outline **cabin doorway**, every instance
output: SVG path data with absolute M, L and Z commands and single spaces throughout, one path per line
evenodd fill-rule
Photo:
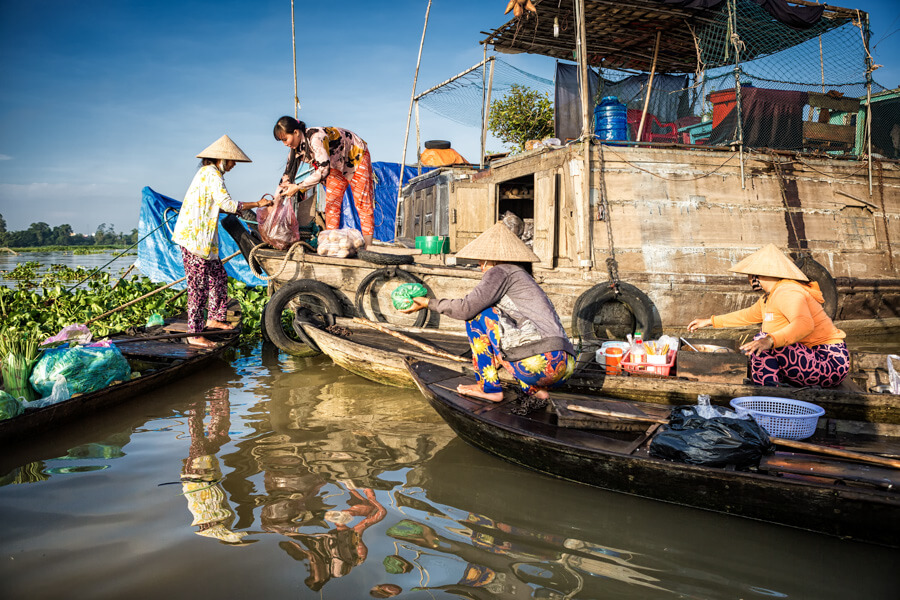
M 533 174 L 530 174 L 503 182 L 498 185 L 498 217 L 530 247 L 533 247 L 535 227 L 535 178 Z

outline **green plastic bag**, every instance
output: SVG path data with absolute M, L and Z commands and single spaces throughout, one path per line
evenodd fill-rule
M 15 397 L 4 391 L 0 390 L 0 420 L 12 418 L 21 414 L 24 410 L 23 406 Z
M 413 306 L 413 298 L 418 297 L 423 297 L 427 296 L 427 289 L 424 285 L 416 283 L 406 283 L 398 286 L 391 294 L 392 301 L 393 305 L 396 310 L 406 310 Z
M 146 323 L 146 327 L 149 328 L 159 326 L 164 324 L 164 320 L 162 316 L 158 313 L 152 313 L 149 317 Z

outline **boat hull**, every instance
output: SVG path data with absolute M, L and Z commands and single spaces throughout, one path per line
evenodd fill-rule
M 549 421 L 516 416 L 500 407 L 484 407 L 451 393 L 438 393 L 442 381 L 456 381 L 455 374 L 419 362 L 409 366 L 419 387 L 432 406 L 456 433 L 470 444 L 518 465 L 565 479 L 631 495 L 873 543 L 896 547 L 900 542 L 900 497 L 895 493 L 872 489 L 860 490 L 802 480 L 695 466 L 591 447 L 590 434 L 556 427 Z

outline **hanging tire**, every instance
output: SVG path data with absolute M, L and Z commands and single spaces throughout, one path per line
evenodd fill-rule
M 815 260 L 808 256 L 802 256 L 794 261 L 798 268 L 809 278 L 810 282 L 814 281 L 817 282 L 824 298 L 824 303 L 823 308 L 826 314 L 832 319 L 836 318 L 838 307 L 838 293 L 836 284 L 834 279 L 825 267 Z
M 311 356 L 319 353 L 318 349 L 313 347 L 307 337 L 298 335 L 294 322 L 298 319 L 302 321 L 324 326 L 328 315 L 342 316 L 343 310 L 340 300 L 331 288 L 322 282 L 308 279 L 288 282 L 275 292 L 266 304 L 263 313 L 263 326 L 267 336 L 280 349 L 290 354 L 300 356 Z
M 411 273 L 404 270 L 388 267 L 374 271 L 366 276 L 359 284 L 355 297 L 355 306 L 359 316 L 378 322 L 388 322 L 383 313 L 379 311 L 377 293 L 372 295 L 372 289 L 379 289 L 391 280 L 398 279 L 403 283 L 418 283 L 424 285 L 423 281 Z M 428 310 L 419 310 L 415 315 L 415 321 L 412 327 L 421 328 L 428 320 Z M 368 295 L 375 315 L 371 315 L 365 310 L 364 300 Z
M 595 340 L 608 337 L 624 338 L 626 334 L 640 330 L 648 337 L 653 333 L 653 303 L 639 288 L 627 283 L 619 282 L 619 295 L 615 293 L 609 281 L 595 286 L 584 292 L 575 302 L 572 318 L 572 329 L 584 340 Z M 598 326 L 613 330 L 607 335 L 603 332 L 598 333 Z M 612 307 L 613 303 L 622 304 L 620 308 Z
M 367 250 L 357 250 L 357 258 L 374 264 L 385 265 L 391 265 L 412 264 L 414 260 L 413 256 L 408 254 L 398 254 L 380 253 Z

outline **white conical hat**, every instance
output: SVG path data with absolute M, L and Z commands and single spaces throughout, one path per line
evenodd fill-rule
M 808 278 L 790 259 L 773 244 L 769 244 L 740 261 L 728 270 L 738 273 L 775 277 L 785 279 L 790 279 L 807 282 Z
M 498 222 L 469 243 L 456 253 L 456 257 L 475 260 L 483 260 L 503 262 L 528 262 L 533 263 L 542 261 L 537 255 L 502 222 Z
M 197 158 L 225 159 L 232 160 L 236 162 L 252 162 L 250 158 L 226 135 L 224 135 L 198 154 Z

